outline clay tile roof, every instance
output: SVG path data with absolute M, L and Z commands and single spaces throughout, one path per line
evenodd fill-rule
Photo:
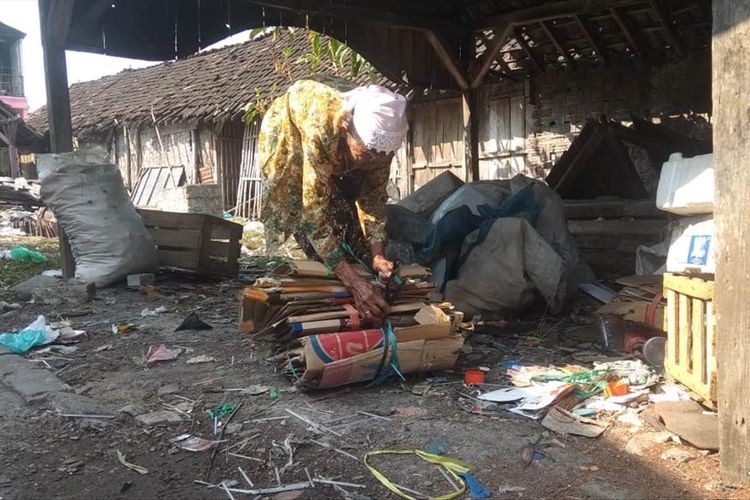
M 243 116 L 245 106 L 259 95 L 268 101 L 284 92 L 292 81 L 312 76 L 309 65 L 297 62 L 301 55 L 310 51 L 309 30 L 296 29 L 292 32 L 284 31 L 247 42 L 201 53 L 180 60 L 167 62 L 146 68 L 128 70 L 92 81 L 73 84 L 70 88 L 70 97 L 73 129 L 76 133 L 102 131 L 124 123 L 152 123 L 154 119 L 160 124 L 190 121 L 218 122 Z M 48 132 L 46 106 L 29 115 L 28 122 L 39 131 Z

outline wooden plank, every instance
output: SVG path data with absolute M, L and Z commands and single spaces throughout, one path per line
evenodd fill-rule
M 667 329 L 667 353 L 666 357 L 667 365 L 676 365 L 679 361 L 679 332 L 677 328 L 677 294 L 674 290 L 665 289 L 665 294 L 667 298 L 667 309 L 666 313 Z
M 521 48 L 525 53 L 533 65 L 539 73 L 543 73 L 545 70 L 545 63 L 538 55 L 534 53 L 532 49 L 524 38 L 523 33 L 519 27 L 515 27 L 513 31 L 515 35 L 516 40 Z
M 690 329 L 690 324 L 691 312 L 690 314 L 691 301 L 687 295 L 678 294 L 678 327 L 677 327 L 679 342 L 678 350 L 679 354 L 679 367 L 684 368 L 690 366 L 691 344 L 692 337 L 689 335 Z
M 201 238 L 202 234 L 200 230 L 184 229 L 158 228 L 147 228 L 157 246 L 161 249 L 167 247 L 176 249 L 181 248 L 195 250 L 199 249 L 201 244 Z
M 554 32 L 554 27 L 550 21 L 541 21 L 540 24 L 545 34 L 550 40 L 560 54 L 565 60 L 569 66 L 573 66 L 574 62 L 570 54 L 560 42 Z
M 158 250 L 159 261 L 161 266 L 176 267 L 191 270 L 195 270 L 198 268 L 199 260 L 199 254 L 195 251 L 163 250 Z
M 137 210 L 147 227 L 153 227 L 177 229 L 199 229 L 203 227 L 206 215 L 198 214 L 181 213 L 165 212 L 156 210 L 138 209 Z
M 628 25 L 628 21 L 622 12 L 615 8 L 611 8 L 610 13 L 615 20 L 618 26 L 626 38 L 628 43 L 637 55 L 641 57 L 643 56 L 643 51 L 634 34 L 630 27 Z
M 610 218 L 637 217 L 652 218 L 666 218 L 665 212 L 658 210 L 653 200 L 628 200 L 616 199 L 614 200 L 563 200 L 565 207 L 565 212 L 568 219 L 596 219 L 601 217 Z
M 225 259 L 229 256 L 231 246 L 229 242 L 212 240 L 205 243 L 207 253 L 209 257 L 217 257 Z
M 685 295 L 707 301 L 713 300 L 715 288 L 713 281 L 709 281 L 698 278 L 694 278 L 676 275 L 671 273 L 664 273 L 664 287 Z
M 704 314 L 705 308 L 705 302 L 695 297 L 692 301 L 692 314 L 691 325 L 692 345 L 692 372 L 699 380 L 703 384 L 707 383 L 705 369 L 706 363 L 705 354 L 705 318 Z
M 581 31 L 592 46 L 597 55 L 605 65 L 608 61 L 608 57 L 605 53 L 604 49 L 602 45 L 597 39 L 587 25 L 586 20 L 579 15 L 572 16 L 573 17 Z
M 665 11 L 658 0 L 648 0 L 654 14 L 661 25 L 672 48 L 681 56 L 685 56 L 686 50 L 682 38 L 673 25 L 671 24 Z

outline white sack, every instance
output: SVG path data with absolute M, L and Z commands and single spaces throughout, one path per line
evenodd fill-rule
M 561 307 L 566 293 L 565 262 L 545 240 L 526 220 L 518 218 L 500 218 L 493 224 L 484 242 L 473 249 L 459 271 L 457 279 L 447 282 L 445 298 L 469 317 L 478 314 L 522 309 L 534 302 L 536 290 L 545 298 L 552 312 L 557 312 Z M 477 229 L 464 240 L 461 253 L 463 257 L 469 246 L 477 240 L 479 233 Z
M 98 288 L 113 284 L 130 274 L 153 271 L 157 267 L 158 259 L 155 244 L 129 198 L 119 171 L 115 165 L 92 162 L 82 154 L 64 153 L 51 155 L 39 155 L 39 163 L 47 166 L 41 186 L 41 196 L 45 203 L 53 212 L 69 240 L 76 265 L 76 278 L 88 282 L 94 282 Z

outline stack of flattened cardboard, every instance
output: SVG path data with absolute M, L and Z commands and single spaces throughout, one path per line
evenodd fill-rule
M 359 317 L 350 293 L 323 264 L 307 261 L 296 261 L 273 271 L 270 277 L 260 279 L 243 293 L 241 311 L 241 330 L 276 342 L 285 351 L 276 357 L 283 371 L 290 375 L 301 388 L 326 388 L 381 378 L 392 371 L 404 374 L 421 371 L 453 368 L 464 339 L 454 331 L 464 316 L 451 310 L 450 304 L 426 304 L 426 296 L 433 289 L 428 269 L 420 266 L 406 266 L 399 268 L 400 287 L 390 295 L 391 307 L 386 326 L 380 323 L 368 323 Z
M 664 331 L 664 314 L 666 303 L 662 292 L 663 278 L 660 274 L 651 276 L 631 276 L 618 279 L 616 283 L 624 287 L 612 301 L 598 309 L 597 313 L 604 315 L 610 314 L 621 317 L 626 320 L 642 323 Z

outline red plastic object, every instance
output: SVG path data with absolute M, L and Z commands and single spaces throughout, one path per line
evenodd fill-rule
M 604 391 L 605 396 L 609 397 L 616 396 L 623 396 L 628 394 L 629 390 L 627 385 L 621 382 L 613 382 L 608 384 Z
M 467 370 L 464 375 L 464 382 L 469 385 L 477 385 L 484 384 L 485 380 L 485 372 L 478 370 Z

